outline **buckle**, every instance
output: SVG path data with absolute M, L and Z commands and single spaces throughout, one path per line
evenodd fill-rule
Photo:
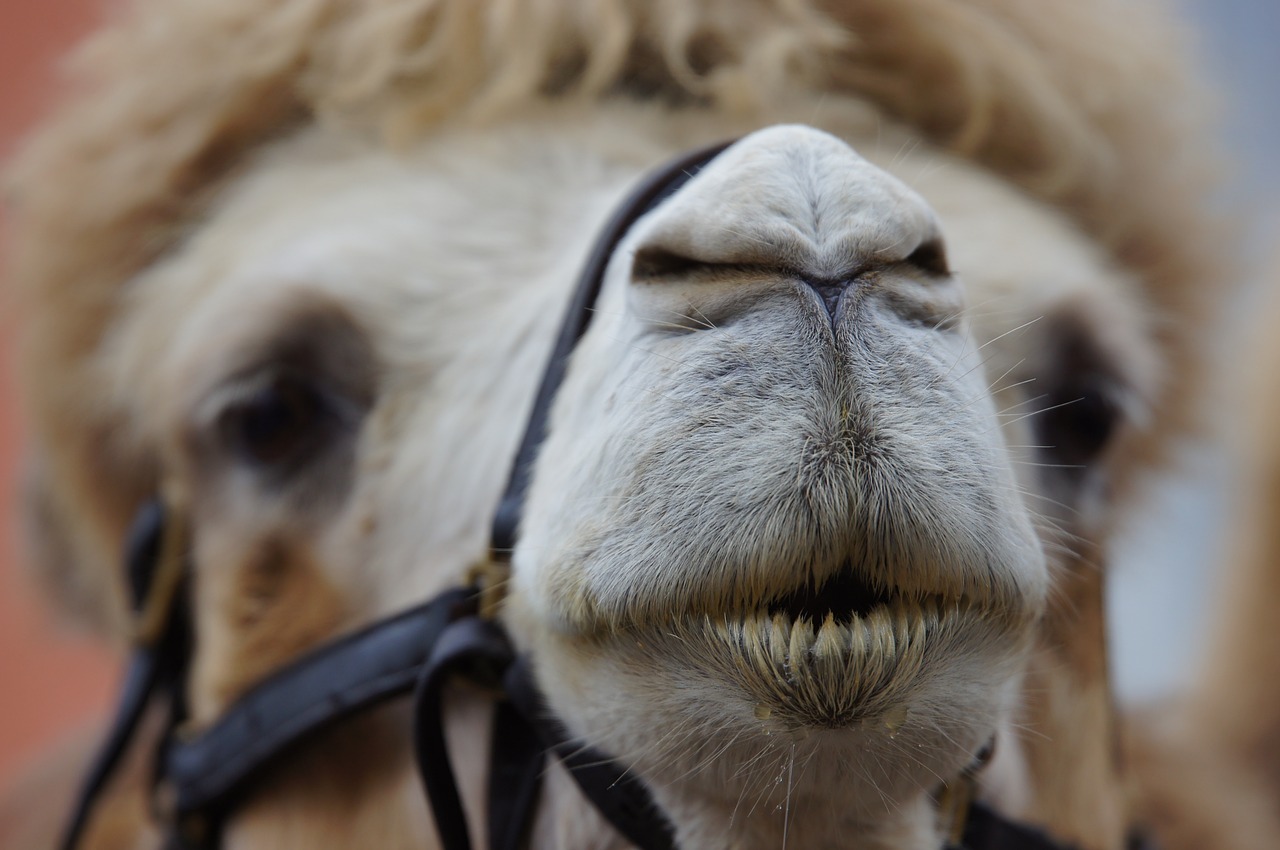
M 947 838 L 946 848 L 961 848 L 971 809 L 977 797 L 977 774 L 988 765 L 994 756 L 996 741 L 994 737 L 975 754 L 974 759 L 964 770 L 954 782 L 943 785 L 937 797 L 938 807 L 937 811 L 939 825 L 945 830 Z
M 944 784 L 938 798 L 938 819 L 946 832 L 946 848 L 961 848 L 967 824 L 970 808 L 976 796 L 976 779 L 971 773 L 964 773 L 953 783 Z
M 178 811 L 178 801 L 176 789 L 168 779 L 160 779 L 153 788 L 149 798 L 150 815 L 156 824 L 167 825 L 179 847 L 206 847 L 211 836 L 214 820 L 206 813 L 200 810 L 183 812 Z
M 511 566 L 508 558 L 490 553 L 488 557 L 474 563 L 468 570 L 466 576 L 466 584 L 477 587 L 479 593 L 478 612 L 481 618 L 491 621 L 496 620 L 506 595 L 506 586 L 511 576 Z

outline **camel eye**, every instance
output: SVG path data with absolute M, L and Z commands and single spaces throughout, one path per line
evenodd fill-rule
M 337 423 L 335 412 L 315 383 L 299 375 L 283 373 L 271 376 L 245 397 L 229 406 L 221 416 L 220 429 L 226 442 L 240 460 L 254 467 L 283 472 L 291 471 L 310 460 L 325 446 Z
M 1097 466 L 1126 419 L 1126 400 L 1131 394 L 1129 383 L 1116 367 L 1116 359 L 1104 344 L 1096 323 L 1081 315 L 1065 314 L 1054 317 L 1041 349 L 1048 359 L 1036 377 L 1035 387 L 1043 392 L 1031 423 L 1047 465 L 1045 474 L 1060 482 L 1079 488 L 1089 476 L 1089 470 Z
M 1104 387 L 1082 382 L 1067 385 L 1050 394 L 1048 408 L 1040 415 L 1037 427 L 1041 440 L 1047 445 L 1052 446 L 1055 459 L 1062 464 L 1083 466 L 1100 456 L 1117 426 L 1121 410 Z

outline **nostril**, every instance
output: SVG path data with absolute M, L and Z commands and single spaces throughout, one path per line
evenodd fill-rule
M 640 249 L 635 253 L 632 269 L 633 280 L 641 281 L 685 275 L 697 268 L 706 266 L 707 264 L 664 248 L 649 247 Z
M 918 247 L 906 258 L 906 262 L 932 275 L 947 276 L 951 274 L 948 263 L 944 244 L 941 238 L 935 238 L 925 242 Z

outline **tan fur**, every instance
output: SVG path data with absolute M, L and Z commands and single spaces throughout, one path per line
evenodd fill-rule
M 1027 816 L 1057 834 L 1087 847 L 1112 847 L 1121 845 L 1131 817 L 1124 807 L 1121 773 L 1124 768 L 1116 759 L 1117 734 L 1105 655 L 1106 631 L 1102 616 L 1103 572 L 1084 558 L 1071 565 L 1072 573 L 1061 580 L 1062 591 L 1041 633 L 1040 655 L 1028 664 L 1025 711 L 1027 767 L 1032 783 L 1038 790 Z M 1092 812 L 1092 817 L 1081 817 L 1081 812 Z
M 228 565 L 227 571 L 203 576 L 196 593 L 220 610 L 214 621 L 217 626 L 196 636 L 209 651 L 206 663 L 195 671 L 197 692 L 208 695 L 213 706 L 221 707 L 285 662 L 340 630 L 345 607 L 342 599 L 305 552 L 305 545 L 267 538 L 240 558 L 228 557 L 222 552 L 209 556 L 212 562 Z
M 809 157 L 880 207 L 846 210 L 859 262 L 889 254 L 941 227 L 977 301 L 945 341 L 893 350 L 950 359 L 932 378 L 952 394 L 933 418 L 894 395 L 884 439 L 937 441 L 905 492 L 887 471 L 853 494 L 834 485 L 868 424 L 845 409 L 804 445 L 794 482 L 808 513 L 783 500 L 746 536 L 723 535 L 731 566 L 682 561 L 691 541 L 648 530 L 621 561 L 634 566 L 652 545 L 673 547 L 641 581 L 592 560 L 620 536 L 617 513 L 654 495 L 653 516 L 685 516 L 715 487 L 672 501 L 663 487 L 606 491 L 633 471 L 603 439 L 637 447 L 636 413 L 667 377 L 632 314 L 656 321 L 768 295 L 765 285 L 630 289 L 619 260 L 568 384 L 531 504 L 510 620 L 524 646 L 537 649 L 576 729 L 608 728 L 611 745 L 657 776 L 684 773 L 655 789 L 694 847 L 725 840 L 818 842 L 860 830 L 872 847 L 925 847 L 936 837 L 922 785 L 958 771 L 996 723 L 1005 735 L 1020 686 L 1027 733 L 996 771 L 1021 758 L 1032 781 L 1021 812 L 1094 850 L 1118 848 L 1124 826 L 1102 652 L 1100 548 L 1133 484 L 1191 424 L 1203 282 L 1220 270 L 1219 241 L 1199 203 L 1207 169 L 1197 100 L 1174 33 L 1142 4 L 867 0 L 855 3 L 585 0 L 559 4 L 410 0 L 393 5 L 294 0 L 273 4 L 140 1 L 83 52 L 84 91 L 34 139 L 15 171 L 20 224 L 12 276 L 27 311 L 23 366 L 37 446 L 31 527 L 64 543 L 34 549 L 71 564 L 44 564 L 63 597 L 114 636 L 123 630 L 115 557 L 132 509 L 165 478 L 186 493 L 195 529 L 197 656 L 191 695 L 198 723 L 211 720 L 236 693 L 325 637 L 399 609 L 452 581 L 482 549 L 487 509 L 501 484 L 520 417 L 491 415 L 494 397 L 526 405 L 559 297 L 598 221 L 638 172 L 678 150 L 785 121 L 811 123 L 857 144 L 868 164 L 835 138 L 797 127 L 768 130 L 743 143 L 740 167 L 765 162 L 746 187 L 799 211 L 812 196 L 788 164 Z M 891 761 L 883 775 L 891 797 L 836 800 L 849 741 L 833 732 L 803 744 L 814 766 L 795 799 L 830 818 L 733 820 L 747 791 L 780 809 L 782 800 L 743 767 L 787 759 L 786 747 L 717 749 L 737 704 L 701 721 L 706 751 L 645 752 L 661 717 L 689 709 L 662 686 L 678 653 L 738 639 L 727 619 L 805 571 L 817 581 L 859 546 L 871 576 L 939 595 L 965 613 L 938 660 L 929 703 L 904 723 L 883 706 L 861 732 L 872 755 L 914 744 L 934 762 Z M 360 437 L 331 478 L 341 492 L 263 501 L 261 487 L 209 457 L 222 392 L 302 316 L 331 358 L 378 388 Z M 382 712 L 307 749 L 237 821 L 231 846 L 412 845 L 429 839 L 395 712 Z M 1104 459 L 1106 491 L 1062 516 L 1017 456 L 1031 434 L 1018 418 L 999 429 L 996 405 L 1018 410 L 1044 351 L 1020 330 L 1047 315 L 1085 328 L 1121 374 L 1125 427 Z M 711 170 L 632 236 L 620 255 L 647 248 L 745 268 L 783 255 L 834 268 L 849 258 L 820 251 L 829 223 L 798 249 L 776 222 L 753 232 L 758 206 Z M 561 787 L 542 815 L 548 841 L 595 834 L 593 815 Z M 815 662 L 794 717 L 849 718 L 850 705 L 824 705 L 834 665 Z M 686 605 L 688 649 L 620 645 L 617 636 L 652 628 Z M 781 681 L 779 646 L 731 660 L 767 703 Z M 972 487 L 996 521 L 982 522 L 939 466 L 953 454 L 983 473 Z M 876 286 L 927 305 L 939 326 L 958 296 L 906 284 L 886 272 Z M 772 327 L 734 342 L 777 359 L 778 375 L 805 357 Z M 835 629 L 789 631 L 789 651 L 837 658 Z M 617 693 L 654 699 L 645 729 L 618 722 Z M 843 522 L 852 516 L 881 521 L 878 552 Z M 698 228 L 741 209 L 740 241 Z M 857 669 L 916 693 L 918 671 Z M 1030 634 L 1043 601 L 1045 559 L 1055 573 L 1047 618 Z M 954 539 L 907 521 L 922 506 Z M 499 209 L 505 239 L 495 248 L 483 225 Z M 791 723 L 782 711 L 749 733 Z M 1024 649 L 1033 644 L 1031 673 L 1019 680 Z M 694 703 L 723 709 L 708 689 Z M 584 651 L 576 629 L 602 640 Z
M 1275 846 L 1280 837 L 1280 792 L 1267 776 L 1256 751 L 1244 752 L 1233 749 L 1230 737 L 1215 727 L 1215 719 L 1179 703 L 1137 712 L 1126 723 L 1126 766 L 1129 776 L 1127 802 L 1134 817 L 1149 826 L 1160 847 L 1170 850 L 1258 850 Z M 1275 722 L 1273 710 L 1258 723 Z

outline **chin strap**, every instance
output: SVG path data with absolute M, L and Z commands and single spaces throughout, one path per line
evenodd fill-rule
M 527 847 L 547 752 L 559 759 L 583 795 L 619 834 L 639 850 L 676 850 L 674 831 L 642 780 L 627 767 L 572 736 L 547 705 L 533 677 L 528 657 L 516 655 L 499 623 L 486 617 L 459 620 L 445 629 L 418 683 L 415 712 L 415 755 L 444 849 L 471 850 L 472 844 L 445 741 L 442 702 L 445 682 L 457 675 L 493 693 L 496 699 L 489 779 L 488 850 L 522 850 Z M 1031 826 L 1010 821 L 975 798 L 977 773 L 989 762 L 994 748 L 987 747 L 957 781 L 944 787 L 939 796 L 939 813 L 951 829 L 944 850 L 1077 850 Z M 480 595 L 495 606 L 494 588 L 506 585 L 500 562 L 472 574 L 483 578 Z M 1130 842 L 1131 850 L 1155 850 L 1144 841 Z
M 472 845 L 445 742 L 441 704 L 444 682 L 458 675 L 494 693 L 499 700 L 495 714 L 489 780 L 489 850 L 522 850 L 527 847 L 546 753 L 557 756 L 584 796 L 621 836 L 640 850 L 677 850 L 673 829 L 645 785 L 628 767 L 573 738 L 548 708 L 534 680 L 527 657 L 516 657 L 503 630 L 494 622 L 476 618 L 453 623 L 444 633 L 419 683 L 416 713 L 414 749 L 444 850 L 471 850 Z M 940 810 L 946 817 L 949 803 L 956 807 L 949 818 L 954 831 L 944 850 L 1077 850 L 1032 826 L 1011 821 L 971 796 L 976 773 L 988 760 L 981 755 L 975 765 L 940 795 Z M 1149 843 L 1139 840 L 1130 843 L 1131 850 L 1155 850 Z
M 489 850 L 520 850 L 527 846 L 547 752 L 556 755 L 587 799 L 618 833 L 640 850 L 675 850 L 673 831 L 641 780 L 605 755 L 574 740 L 546 706 L 530 674 L 526 659 L 516 657 L 505 633 L 496 622 L 473 617 L 453 623 L 443 632 L 420 678 L 416 694 L 414 737 L 417 762 L 443 848 L 447 850 L 471 850 L 472 845 L 446 744 L 442 700 L 445 684 L 457 674 L 495 693 L 499 700 L 495 710 L 489 781 Z
M 972 801 L 966 811 L 964 825 L 959 843 L 948 843 L 948 850 L 1076 850 L 1075 845 L 1068 845 L 1054 839 L 1035 827 L 1010 821 L 980 801 Z

